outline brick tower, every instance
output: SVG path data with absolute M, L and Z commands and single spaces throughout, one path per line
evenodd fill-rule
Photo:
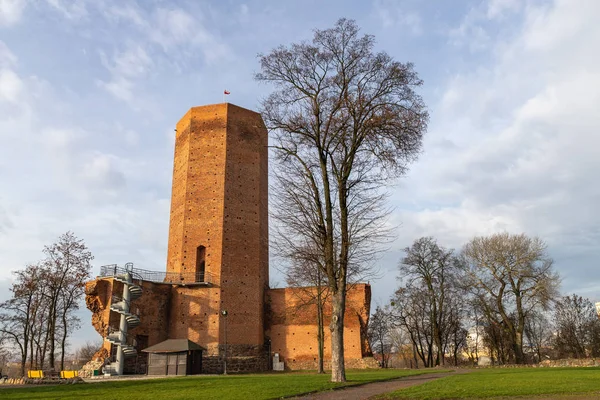
M 170 339 L 188 339 L 204 347 L 200 368 L 203 373 L 242 372 L 260 372 L 269 368 L 269 357 L 276 353 L 289 369 L 310 369 L 316 367 L 318 342 L 317 309 L 306 296 L 313 288 L 268 289 L 268 135 L 260 114 L 225 103 L 191 108 L 177 124 L 175 147 L 167 265 L 167 275 L 135 268 L 124 269 L 112 264 L 102 267 L 100 276 L 86 284 L 86 305 L 93 313 L 92 322 L 96 330 L 104 339 L 104 347 L 109 353 L 115 349 L 126 358 L 124 373 L 135 373 L 140 365 L 150 363 L 142 350 Z M 355 284 L 348 293 L 344 323 L 345 366 L 356 368 L 370 368 L 378 366 L 372 357 L 365 334 L 370 312 L 371 291 L 369 284 Z M 113 294 L 126 298 L 124 284 L 128 285 L 134 318 L 125 319 L 128 325 L 123 330 L 124 301 L 113 300 Z M 167 364 L 157 364 L 155 369 L 168 374 L 179 374 L 182 358 L 169 356 Z M 330 357 L 328 329 L 325 333 L 325 358 Z M 123 271 L 129 271 L 136 282 L 123 281 Z M 331 312 L 325 307 L 324 324 L 329 324 Z M 136 340 L 133 347 L 128 342 L 133 336 Z M 265 318 L 265 309 L 269 310 L 269 318 Z M 126 332 L 128 341 L 122 342 Z
M 227 340 L 230 346 L 228 353 L 242 355 L 246 350 L 262 346 L 264 342 L 264 296 L 268 281 L 268 155 L 267 151 L 268 135 L 261 117 L 258 113 L 227 103 L 191 108 L 177 124 L 174 163 L 167 265 L 167 272 L 180 274 L 185 282 L 191 283 L 205 280 L 212 285 L 206 287 L 182 286 L 174 292 L 171 301 L 169 338 L 188 338 L 208 347 L 210 353 L 215 354 L 223 340 L 225 322 L 221 312 L 227 310 Z

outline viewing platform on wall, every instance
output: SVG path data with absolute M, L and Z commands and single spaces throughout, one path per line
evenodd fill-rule
M 107 265 L 101 266 L 99 278 L 108 277 L 116 277 L 121 276 L 128 272 L 131 274 L 133 279 L 166 284 L 188 286 L 211 286 L 212 282 L 211 276 L 208 272 L 188 273 L 154 271 L 130 267 L 123 267 L 116 264 Z

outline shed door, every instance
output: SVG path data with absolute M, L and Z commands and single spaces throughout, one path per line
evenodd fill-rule
M 178 357 L 178 362 L 177 375 L 187 375 L 187 356 L 186 352 L 180 352 L 182 353 L 177 353 Z
M 200 374 L 202 371 L 202 351 L 200 350 L 196 350 L 188 353 L 188 374 L 194 375 L 195 374 Z
M 167 375 L 177 375 L 178 357 L 177 353 L 170 353 L 169 355 L 168 353 L 167 366 Z

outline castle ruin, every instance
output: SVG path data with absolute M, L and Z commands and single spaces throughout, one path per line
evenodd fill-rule
M 166 272 L 158 273 L 129 267 L 105 266 L 97 279 L 88 283 L 86 289 L 86 304 L 92 312 L 92 324 L 105 339 L 104 347 L 107 354 L 117 354 L 124 373 L 144 372 L 148 357 L 142 350 L 169 339 L 187 339 L 203 348 L 201 372 L 206 373 L 222 373 L 226 364 L 227 371 L 254 372 L 271 369 L 274 354 L 278 354 L 286 369 L 316 369 L 318 351 L 316 305 L 311 300 L 311 288 L 269 289 L 268 208 L 268 135 L 260 114 L 228 103 L 191 108 L 177 124 L 174 161 L 168 249 Z M 366 338 L 366 330 L 370 309 L 370 285 L 356 283 L 348 292 L 344 332 L 345 357 L 347 367 L 375 367 Z M 325 360 L 328 365 L 330 340 L 328 327 L 330 311 L 325 309 Z M 129 288 L 135 292 L 132 298 Z

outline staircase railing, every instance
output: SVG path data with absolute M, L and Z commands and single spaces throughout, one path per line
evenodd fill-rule
M 116 264 L 112 264 L 101 266 L 99 277 L 110 277 L 124 274 L 127 272 L 131 273 L 133 279 L 139 279 L 150 282 L 176 284 L 197 283 L 212 283 L 211 275 L 206 272 L 185 272 L 181 273 L 175 272 L 169 272 L 153 271 L 136 268 L 132 268 L 129 272 L 125 267 L 121 267 Z
M 117 353 L 116 362 L 112 362 L 105 366 L 105 371 L 112 375 L 122 375 L 126 358 L 136 356 L 137 352 L 135 345 L 128 343 L 128 332 L 129 328 L 134 328 L 140 324 L 140 319 L 138 313 L 131 312 L 131 301 L 142 296 L 142 288 L 133 282 L 133 263 L 127 263 L 124 268 L 116 267 L 110 271 L 115 280 L 123 283 L 123 296 L 112 295 L 110 309 L 111 311 L 120 314 L 120 322 L 118 331 L 111 327 L 108 327 L 105 339 L 113 345 L 117 346 Z

